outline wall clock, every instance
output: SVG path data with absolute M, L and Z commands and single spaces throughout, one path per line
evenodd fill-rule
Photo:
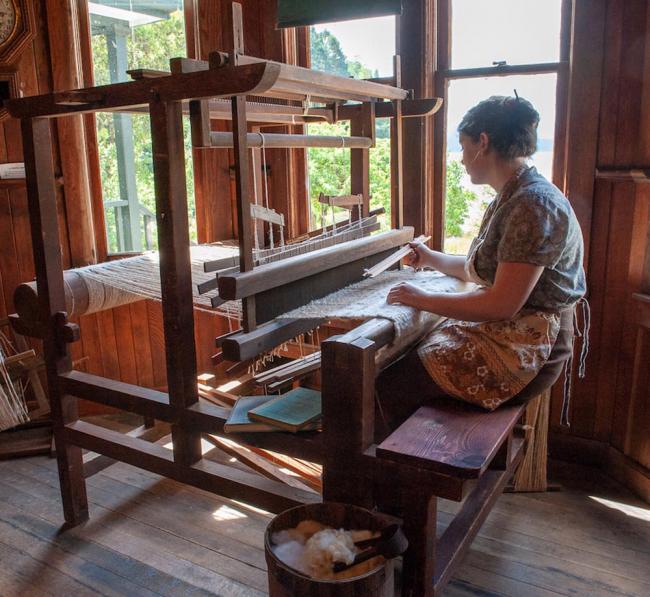
M 0 0 L 0 66 L 12 63 L 35 35 L 35 27 L 31 4 L 32 0 Z

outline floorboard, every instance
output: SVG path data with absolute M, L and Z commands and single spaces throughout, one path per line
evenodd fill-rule
M 61 533 L 62 517 L 55 460 L 41 456 L 0 462 L 0 596 L 4 596 L 181 595 L 261 596 L 266 594 L 266 567 L 263 550 L 263 531 L 271 516 L 254 508 L 181 484 L 118 462 L 87 480 L 91 520 L 76 528 Z M 564 490 L 543 494 L 506 494 L 501 497 L 474 542 L 464 562 L 444 593 L 450 596 L 501 596 L 613 595 L 650 596 L 650 507 L 636 499 L 615 483 L 593 472 L 566 466 L 556 475 Z M 457 504 L 441 500 L 438 532 L 442 532 L 458 508 Z

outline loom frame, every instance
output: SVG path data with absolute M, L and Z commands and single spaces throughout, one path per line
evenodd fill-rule
M 12 317 L 12 325 L 43 339 L 64 514 L 67 527 L 76 525 L 89 518 L 85 476 L 82 448 L 275 513 L 299 504 L 319 502 L 320 495 L 205 459 L 201 449 L 201 433 L 221 435 L 229 409 L 199 402 L 195 347 L 182 118 L 184 101 L 189 103 L 194 141 L 209 134 L 210 97 L 230 97 L 240 244 L 240 278 L 250 277 L 253 261 L 249 203 L 247 94 L 289 98 L 322 94 L 335 101 L 331 110 L 335 118 L 350 117 L 352 136 L 373 139 L 378 98 L 391 99 L 392 183 L 396 225 L 402 224 L 401 127 L 405 112 L 430 111 L 431 101 L 409 106 L 405 90 L 373 82 L 355 81 L 276 63 L 245 59 L 242 49 L 241 7 L 234 3 L 232 18 L 235 43 L 225 65 L 221 54 L 212 58 L 209 70 L 188 62 L 188 72 L 141 78 L 125 83 L 8 101 L 8 112 L 21 119 L 29 211 L 38 291 L 38 322 Z M 79 328 L 67 319 L 58 225 L 50 118 L 109 109 L 131 109 L 147 105 L 151 120 L 168 392 L 161 392 L 73 370 L 68 344 L 79 339 Z M 480 425 L 472 424 L 460 444 L 472 443 L 472 430 L 480 429 L 477 451 L 459 450 L 443 469 L 432 459 L 423 467 L 421 459 L 391 459 L 391 451 L 374 443 L 375 352 L 393 339 L 394 329 L 390 321 L 376 319 L 322 343 L 323 395 L 323 432 L 246 434 L 230 434 L 236 441 L 323 464 L 323 499 L 391 510 L 398 506 L 411 546 L 404 556 L 403 595 L 439 595 L 520 460 L 524 443 L 513 430 L 524 407 L 516 407 L 498 416 L 500 432 L 496 442 L 481 441 Z M 170 423 L 173 449 L 78 420 L 78 397 Z M 283 285 L 244 295 L 244 331 L 224 340 L 250 351 L 265 350 L 315 325 L 315 320 L 276 322 L 257 329 L 256 295 L 283 289 Z M 363 215 L 367 215 L 369 196 L 369 158 L 367 146 L 352 149 L 352 194 L 363 194 Z M 446 532 L 436 541 L 436 497 L 460 501 L 468 497 Z M 337 106 L 341 98 L 367 100 L 350 106 Z M 481 463 L 468 465 L 466 457 L 482 454 Z M 395 84 L 399 85 L 399 62 L 395 62 Z M 299 281 L 309 279 L 309 269 L 304 267 Z M 384 255 L 381 251 L 371 257 L 380 262 Z
M 230 410 L 215 405 L 199 403 L 190 274 L 188 221 L 182 124 L 183 105 L 189 102 L 194 140 L 203 131 L 210 116 L 210 98 L 229 98 L 232 118 L 240 247 L 240 265 L 243 273 L 253 268 L 248 187 L 247 95 L 285 98 L 323 97 L 331 102 L 331 113 L 351 120 L 352 135 L 372 141 L 352 150 L 352 193 L 364 194 L 363 214 L 369 211 L 368 147 L 374 144 L 375 101 L 381 99 L 391 100 L 380 104 L 383 116 L 394 116 L 393 128 L 401 126 L 402 100 L 407 101 L 408 91 L 381 83 L 349 79 L 294 66 L 244 58 L 241 45 L 230 51 L 228 64 L 206 68 L 193 62 L 165 76 L 143 76 L 127 82 L 23 98 L 5 102 L 12 117 L 20 118 L 26 169 L 26 182 L 38 295 L 38 321 L 12 316 L 13 328 L 43 340 L 65 524 L 77 525 L 89 518 L 82 448 L 229 497 L 243 500 L 272 512 L 320 500 L 320 496 L 204 459 L 201 452 L 201 433 L 221 434 Z M 57 218 L 51 120 L 86 112 L 147 109 L 151 120 L 155 186 L 168 392 L 162 392 L 73 370 L 68 344 L 79 339 L 79 326 L 68 321 Z M 170 423 L 173 447 L 170 451 L 156 444 L 81 421 L 78 415 L 78 398 L 85 399 Z M 282 433 L 229 435 L 238 441 L 322 464 L 327 447 L 322 434 L 309 431 L 298 436 Z M 245 297 L 245 331 L 256 330 L 254 296 Z M 232 17 L 236 43 L 241 42 L 241 7 L 234 3 Z M 440 104 L 436 101 L 410 104 L 411 116 L 418 116 Z M 393 164 L 394 188 L 401 188 L 400 168 Z M 290 327 L 275 327 L 274 341 L 286 334 Z M 344 100 L 362 100 L 356 104 L 337 106 Z M 275 105 L 270 117 L 281 111 Z

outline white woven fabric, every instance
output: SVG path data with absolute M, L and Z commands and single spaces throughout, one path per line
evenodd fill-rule
M 384 318 L 393 322 L 395 329 L 395 337 L 393 343 L 380 351 L 377 356 L 378 364 L 382 365 L 393 360 L 408 347 L 415 343 L 433 328 L 442 318 L 438 315 L 402 305 L 390 305 L 385 301 L 390 288 L 401 282 L 409 282 L 429 292 L 459 292 L 467 290 L 471 286 L 461 280 L 444 275 L 438 272 L 424 271 L 417 272 L 410 268 L 387 271 L 374 278 L 366 279 L 279 316 L 281 318 L 314 318 L 361 319 Z

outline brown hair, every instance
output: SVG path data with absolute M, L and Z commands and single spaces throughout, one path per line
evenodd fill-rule
M 490 148 L 494 149 L 499 156 L 508 159 L 519 157 L 528 157 L 534 154 L 537 148 L 537 127 L 539 123 L 539 114 L 528 100 L 519 97 L 493 96 L 472 107 L 464 116 L 458 128 L 458 132 L 466 135 L 478 142 L 481 133 L 486 133 L 489 139 Z

